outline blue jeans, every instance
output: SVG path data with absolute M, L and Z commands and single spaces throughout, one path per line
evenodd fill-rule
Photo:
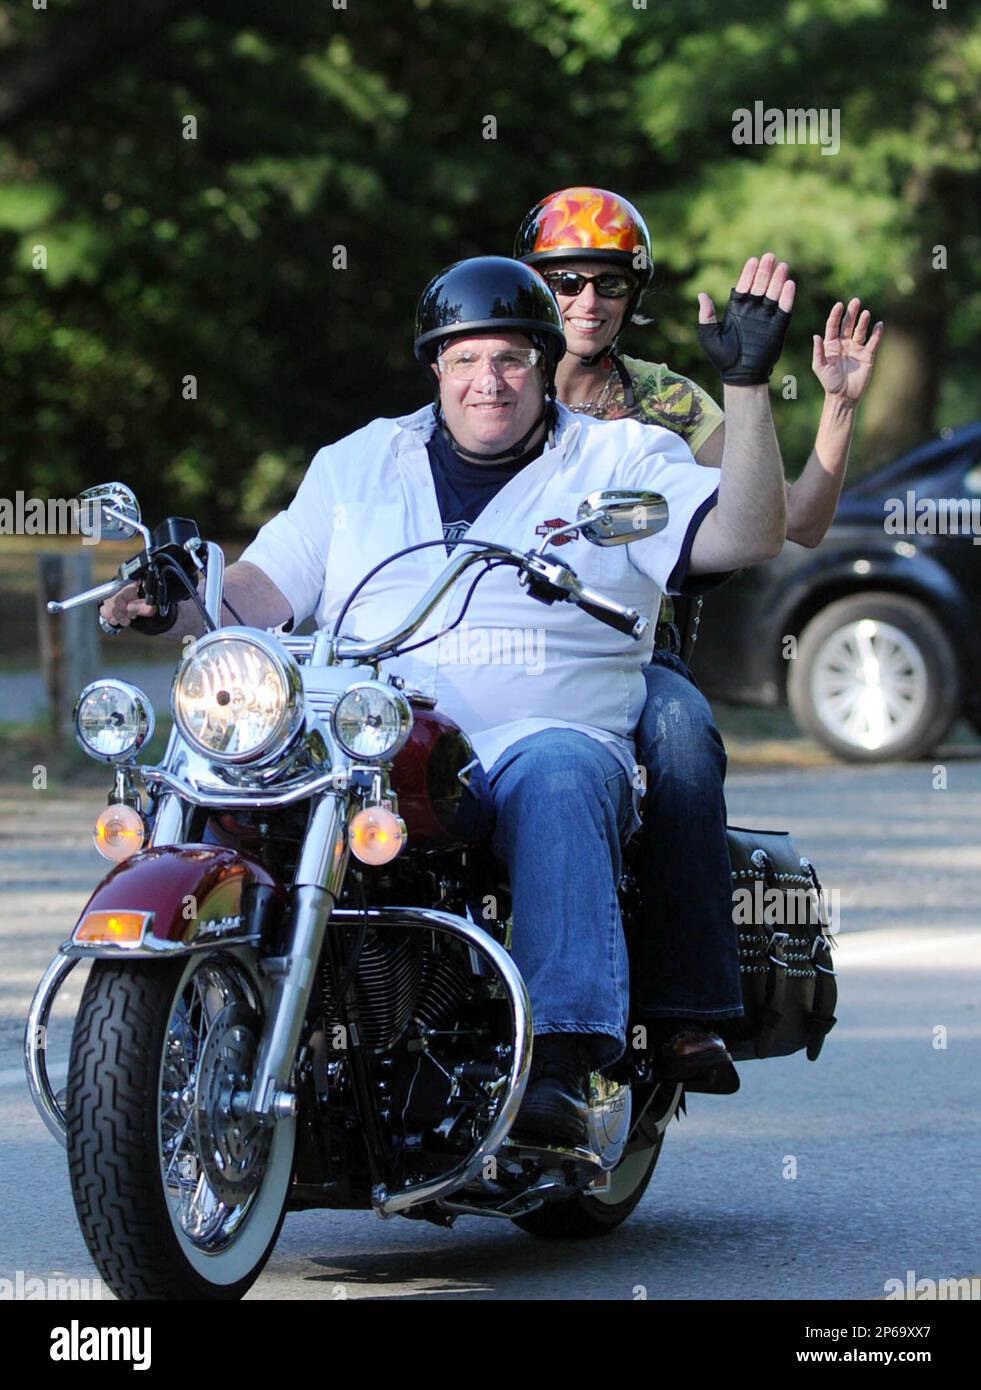
M 535 1034 L 572 1033 L 598 1035 L 596 1065 L 607 1065 L 624 1050 L 629 1000 L 627 952 L 616 889 L 621 873 L 621 839 L 631 815 L 631 790 L 626 770 L 609 750 L 592 738 L 572 730 L 550 729 L 529 736 L 512 745 L 492 766 L 487 779 L 497 818 L 491 846 L 509 872 L 513 911 L 512 954 L 530 994 Z
M 743 1012 L 726 831 L 726 811 L 723 788 L 727 757 L 709 705 L 679 657 L 659 649 L 645 672 L 649 696 L 636 732 L 638 759 L 647 769 L 647 787 L 636 864 L 642 901 L 650 916 L 631 947 L 635 1011 L 644 1018 L 688 1016 L 709 1020 L 739 1017 Z

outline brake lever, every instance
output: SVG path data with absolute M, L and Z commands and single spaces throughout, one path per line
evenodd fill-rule
M 101 603 L 115 595 L 122 588 L 138 579 L 149 563 L 146 552 L 141 552 L 130 560 L 123 563 L 118 568 L 116 578 L 60 601 L 51 600 L 46 605 L 48 613 L 56 615 L 91 602 Z
M 60 614 L 90 602 L 102 602 L 114 596 L 128 581 L 118 577 L 113 580 L 60 601 L 51 600 L 45 605 L 49 614 Z
M 527 556 L 517 581 L 527 588 L 529 595 L 542 603 L 549 604 L 574 598 L 579 587 L 578 577 L 572 567 L 560 563 L 546 561 L 538 553 Z
M 559 601 L 569 601 L 594 618 L 638 641 L 647 634 L 650 624 L 637 610 L 616 604 L 604 595 L 585 587 L 571 566 L 544 561 L 540 555 L 528 556 L 518 581 L 526 586 L 530 595 L 546 605 Z

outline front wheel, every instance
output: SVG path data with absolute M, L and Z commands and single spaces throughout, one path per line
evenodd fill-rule
M 516 1225 L 534 1236 L 563 1239 L 578 1239 L 602 1236 L 617 1228 L 631 1214 L 642 1198 L 652 1178 L 660 1155 L 668 1125 L 678 1109 L 683 1090 L 681 1085 L 665 1085 L 658 1088 L 620 1160 L 610 1173 L 610 1185 L 605 1193 L 578 1193 L 571 1197 L 545 1204 L 524 1216 L 513 1218 Z
M 293 1160 L 295 1121 L 287 1118 L 265 1128 L 230 1113 L 231 1093 L 250 1088 L 263 1015 L 260 991 L 247 958 L 230 952 L 201 952 L 173 961 L 94 962 L 81 1002 L 73 1033 L 67 1092 L 69 1174 L 77 1216 L 91 1256 L 114 1293 L 122 1299 L 238 1299 L 249 1289 L 267 1261 L 282 1225 Z

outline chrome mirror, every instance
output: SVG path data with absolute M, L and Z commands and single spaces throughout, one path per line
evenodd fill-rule
M 141 513 L 139 504 L 133 491 L 126 485 L 119 482 L 111 482 L 84 490 L 79 496 L 79 508 L 86 510 L 92 533 L 103 539 L 111 541 L 127 540 L 139 534 L 145 536 L 145 529 L 141 527 Z
M 602 546 L 626 544 L 658 533 L 667 525 L 669 513 L 667 502 L 661 494 L 650 492 L 633 492 L 625 490 L 605 490 L 589 494 L 580 505 L 577 516 L 582 534 L 589 542 Z

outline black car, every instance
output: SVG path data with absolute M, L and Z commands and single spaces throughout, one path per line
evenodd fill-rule
M 744 571 L 705 596 L 691 668 L 708 696 L 729 702 L 773 707 L 787 700 L 798 725 L 845 759 L 872 761 L 919 756 L 935 748 L 961 713 L 981 732 L 981 422 L 917 448 L 897 462 L 845 488 L 831 531 L 815 550 L 789 543 L 777 560 Z

